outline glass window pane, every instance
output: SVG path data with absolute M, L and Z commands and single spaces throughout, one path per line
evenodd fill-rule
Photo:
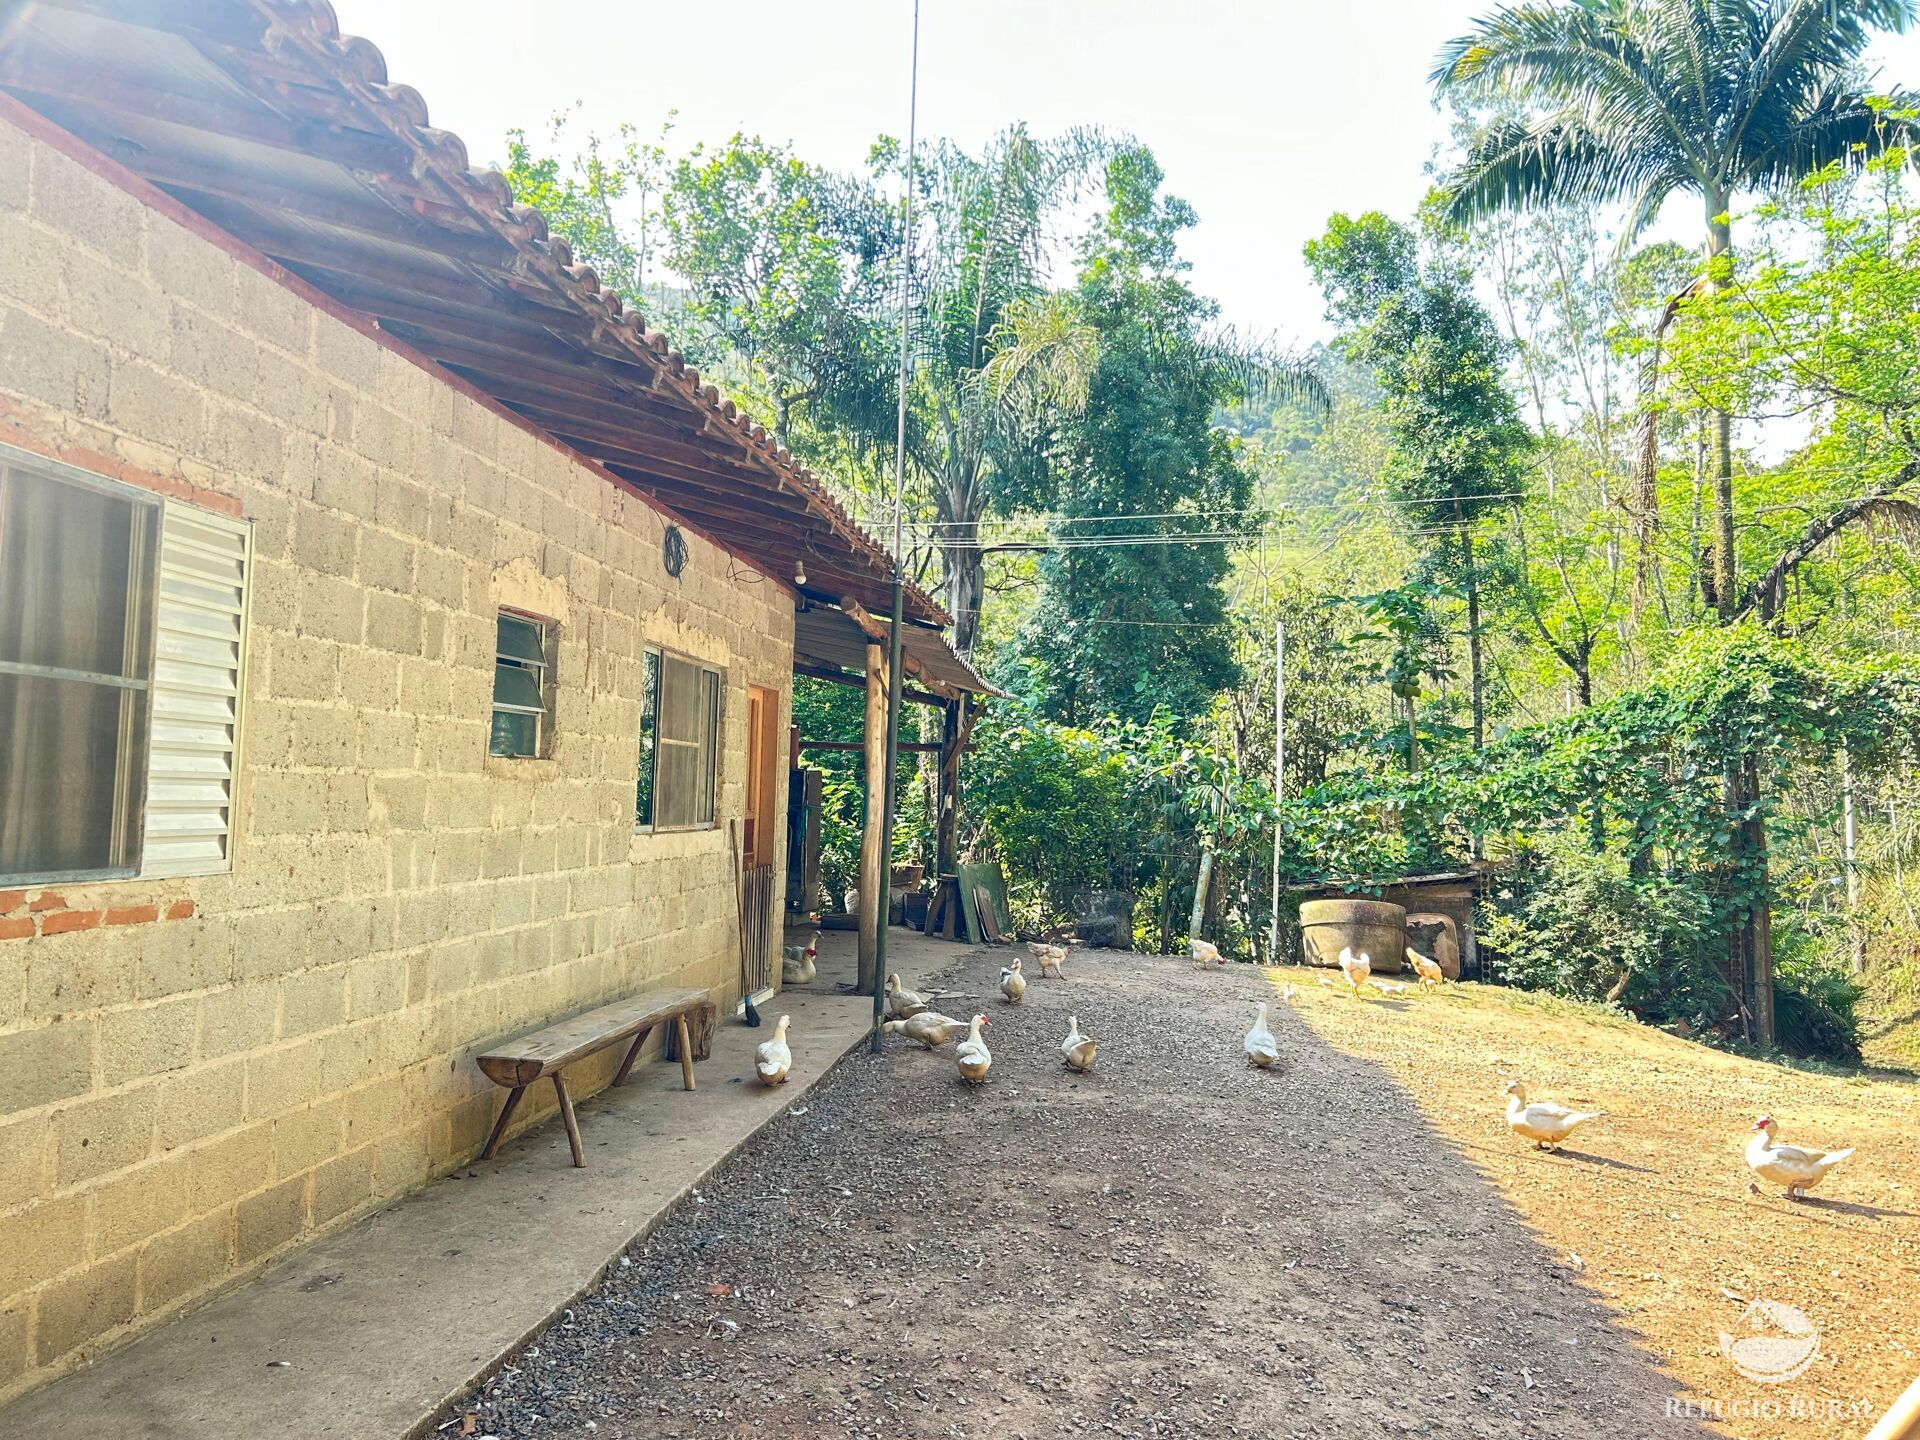
M 668 655 L 664 659 L 661 690 L 659 732 L 662 738 L 686 742 L 698 742 L 701 732 L 699 668 L 689 662 Z
M 656 726 L 661 657 L 657 652 L 647 651 L 643 657 L 643 682 L 636 806 L 636 825 L 647 826 L 654 824 Z
M 537 753 L 538 717 L 534 715 L 518 714 L 506 711 L 494 711 L 490 736 L 490 753 L 496 756 L 520 758 L 534 757 Z
M 21 877 L 91 871 L 131 871 L 137 860 L 136 840 L 144 793 L 147 705 L 145 692 L 87 682 L 0 673 L 0 876 Z
M 545 709 L 537 677 L 534 672 L 509 662 L 499 662 L 495 667 L 494 705 L 541 712 Z
M 151 506 L 11 468 L 0 476 L 0 660 L 138 679 L 148 678 L 152 625 L 152 552 L 156 530 Z
M 701 823 L 712 823 L 715 811 L 715 793 L 718 769 L 718 746 L 720 711 L 719 676 L 713 671 L 702 671 L 700 676 L 704 702 L 701 742 L 701 761 L 696 802 L 696 820 Z
M 498 617 L 497 654 L 534 664 L 543 663 L 545 659 L 542 626 L 536 622 L 507 614 L 502 612 Z
M 699 758 L 697 747 L 680 744 L 663 744 L 658 751 L 658 792 L 656 798 L 656 824 L 665 827 L 684 827 L 696 822 L 694 798 L 696 793 Z

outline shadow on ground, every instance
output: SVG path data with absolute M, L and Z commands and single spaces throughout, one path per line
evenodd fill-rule
M 452 1434 L 471 1411 L 478 1433 L 512 1437 L 814 1435 L 1037 1437 L 1096 1432 L 1128 1436 L 1675 1436 L 1707 1433 L 1667 1412 L 1672 1383 L 1379 1067 L 1331 1049 L 1282 1006 L 1273 1023 L 1288 1063 L 1278 1073 L 1248 1070 L 1239 1042 L 1268 986 L 1254 970 L 1196 972 L 1182 962 L 1099 952 L 1077 956 L 1067 981 L 1032 981 L 1025 1006 L 991 1005 L 992 1082 L 978 1091 L 958 1084 L 950 1056 L 890 1040 L 884 1056 L 855 1055 L 792 1115 L 776 1122 L 482 1391 L 442 1416 Z M 1070 1011 L 1101 1045 L 1094 1075 L 1064 1071 L 1057 1050 Z M 950 991 L 992 996 L 1000 955 L 972 956 L 942 977 Z

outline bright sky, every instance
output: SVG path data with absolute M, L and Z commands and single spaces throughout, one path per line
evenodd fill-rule
M 1430 101 L 1425 77 L 1437 47 L 1492 4 L 1485 0 L 922 0 L 920 131 L 974 144 L 1018 118 L 1042 134 L 1090 123 L 1133 134 L 1156 150 L 1172 191 L 1195 205 L 1201 221 L 1185 245 L 1198 287 L 1221 301 L 1229 322 L 1294 343 L 1326 336 L 1320 302 L 1299 253 L 1334 210 L 1410 212 L 1428 186 L 1423 167 L 1446 128 Z M 582 127 L 608 131 L 625 119 L 651 134 L 671 107 L 680 111 L 675 142 L 718 141 L 739 130 L 795 144 L 806 157 L 831 166 L 858 165 L 876 133 L 905 134 L 910 0 L 733 0 L 728 5 L 597 0 L 531 8 L 522 0 L 333 0 L 344 30 L 370 38 L 387 55 L 390 77 L 422 92 L 435 124 L 462 134 L 476 163 L 501 159 L 503 132 L 516 125 L 540 134 L 552 112 L 583 101 Z M 1920 36 L 1882 41 L 1875 58 L 1888 78 L 1920 84 Z

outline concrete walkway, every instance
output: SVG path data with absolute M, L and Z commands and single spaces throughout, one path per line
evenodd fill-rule
M 223 1298 L 0 1410 L 0 1434 L 47 1440 L 254 1440 L 269 1434 L 280 1440 L 398 1440 L 421 1433 L 438 1411 L 592 1286 L 624 1249 L 769 1122 L 799 1101 L 869 1031 L 870 1001 L 838 992 L 832 981 L 852 974 L 852 934 L 823 933 L 819 981 L 781 996 L 769 1009 L 791 1014 L 794 1067 L 789 1084 L 769 1092 L 751 1081 L 753 1048 L 770 1034 L 722 1017 L 711 1058 L 697 1067 L 697 1091 L 683 1092 L 675 1065 L 648 1064 L 621 1090 L 605 1092 L 579 1107 L 589 1167 L 573 1170 L 558 1123 L 546 1123 L 507 1145 L 495 1161 L 475 1165 L 282 1260 Z M 897 929 L 889 934 L 890 964 L 914 984 L 967 952 Z

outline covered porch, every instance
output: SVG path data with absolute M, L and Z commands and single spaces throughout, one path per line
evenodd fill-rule
M 795 628 L 795 677 L 860 689 L 864 695 L 861 736 L 858 741 L 801 733 L 796 725 L 790 793 L 799 802 L 790 818 L 789 913 L 809 909 L 817 893 L 818 819 L 801 813 L 809 793 L 804 764 L 809 754 L 851 753 L 860 756 L 863 788 L 867 798 L 860 840 L 857 983 L 870 990 L 891 891 L 886 842 L 886 810 L 870 801 L 885 790 L 890 625 L 849 596 L 833 601 L 808 595 L 797 609 Z M 901 702 L 937 712 L 937 739 L 907 739 L 903 713 L 899 749 L 902 772 L 912 758 L 931 756 L 933 766 L 931 895 L 923 934 L 962 939 L 957 906 L 945 892 L 956 884 L 961 796 L 960 764 L 985 699 L 999 693 L 953 650 L 941 629 L 909 620 L 902 625 Z

